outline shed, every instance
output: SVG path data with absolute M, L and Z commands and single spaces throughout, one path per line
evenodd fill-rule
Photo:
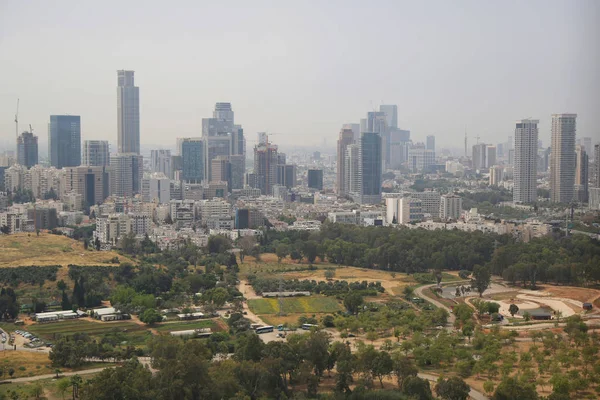
M 584 310 L 592 310 L 593 306 L 592 303 L 588 302 L 584 302 L 582 306 Z

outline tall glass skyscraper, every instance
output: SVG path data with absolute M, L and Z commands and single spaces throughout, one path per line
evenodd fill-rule
M 201 138 L 190 138 L 184 140 L 182 144 L 182 179 L 187 182 L 196 183 L 201 183 L 205 176 L 205 141 Z
M 375 132 L 363 132 L 361 138 L 360 146 L 362 179 L 362 183 L 361 204 L 379 204 L 381 200 L 382 166 L 382 139 L 379 133 Z
M 117 105 L 118 153 L 133 153 L 140 154 L 140 126 L 139 103 L 139 88 L 134 85 L 134 71 L 118 70 Z
M 81 165 L 81 139 L 80 116 L 62 115 L 51 115 L 49 126 L 49 157 L 51 165 L 59 169 L 65 167 L 72 167 Z
M 28 168 L 30 168 L 38 163 L 38 137 L 31 132 L 27 132 L 25 131 L 18 137 L 17 142 L 17 146 L 18 150 L 17 155 L 17 160 L 18 164 L 25 166 Z

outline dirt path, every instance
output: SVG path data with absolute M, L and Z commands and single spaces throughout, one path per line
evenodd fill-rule
M 414 292 L 417 296 L 423 298 L 431 303 L 437 307 L 444 309 L 448 311 L 449 315 L 447 326 L 453 327 L 456 319 L 454 315 L 451 310 L 442 303 L 424 294 L 424 291 L 429 288 L 437 286 L 433 284 L 431 285 L 427 285 L 416 288 Z
M 268 325 L 263 321 L 255 314 L 249 309 L 248 305 L 247 300 L 252 299 L 260 298 L 260 296 L 257 296 L 255 292 L 251 286 L 246 280 L 241 280 L 237 289 L 241 292 L 245 299 L 243 303 L 243 309 L 246 313 L 245 317 L 253 323 L 259 323 L 257 324 Z

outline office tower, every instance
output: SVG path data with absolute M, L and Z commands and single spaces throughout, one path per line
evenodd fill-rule
M 139 99 L 139 88 L 134 85 L 134 71 L 120 70 L 117 72 L 118 76 L 117 99 L 117 117 L 118 139 L 118 153 L 131 153 L 140 154 L 140 122 Z
M 168 204 L 170 201 L 170 179 L 161 172 L 153 172 L 153 173 L 145 175 L 142 181 L 142 198 L 144 202 L 157 202 L 163 204 Z
M 322 190 L 323 188 L 323 170 L 321 169 L 309 169 L 308 172 L 308 187 L 314 189 L 318 190 Z
M 575 180 L 574 192 L 574 196 L 573 200 L 582 203 L 586 203 L 588 200 L 588 165 L 589 161 L 587 153 L 583 145 L 577 145 L 575 151 L 576 157 Z
M 294 188 L 297 184 L 297 168 L 295 164 L 277 164 L 277 177 L 276 184 L 279 185 L 284 186 L 289 189 Z
M 485 160 L 485 167 L 488 168 L 496 164 L 496 146 L 488 145 L 485 149 L 486 153 Z
M 242 189 L 244 186 L 245 164 L 246 160 L 244 155 L 236 154 L 229 157 L 231 168 L 231 186 L 230 190 L 238 189 Z
M 361 136 L 363 132 L 367 132 L 368 130 L 368 120 L 365 118 L 361 119 L 360 120 L 360 134 L 358 140 L 355 142 L 358 143 L 360 142 L 360 136 Z
M 220 132 L 213 136 L 209 136 L 204 138 L 205 142 L 206 150 L 205 162 L 206 180 L 210 180 L 212 172 L 212 162 L 215 158 L 220 156 L 228 158 L 231 154 L 232 146 L 231 135 L 223 132 Z
M 76 166 L 81 165 L 81 139 L 80 116 L 60 115 L 51 115 L 49 127 L 49 157 L 51 165 L 57 168 Z
M 151 150 L 150 167 L 152 172 L 160 173 L 164 174 L 167 178 L 172 179 L 173 175 L 172 160 L 171 151 L 169 150 L 159 149 L 161 150 Z
M 110 155 L 110 166 L 113 170 L 113 176 L 112 195 L 120 197 L 133 197 L 136 193 L 141 193 L 143 173 L 143 158 L 141 155 L 134 153 L 118 153 Z
M 510 149 L 508 152 L 508 165 L 514 165 L 514 154 L 515 150 L 514 149 Z
M 89 166 L 108 166 L 110 163 L 110 156 L 109 145 L 108 141 L 100 140 L 86 140 L 83 142 L 82 153 L 82 165 Z
M 456 220 L 461 217 L 462 205 L 462 197 L 452 194 L 446 194 L 441 196 L 440 203 L 440 208 L 439 215 L 442 220 L 447 220 L 451 219 Z
M 23 132 L 17 139 L 17 163 L 26 167 L 29 168 L 37 164 L 38 164 L 38 137 L 31 132 Z
M 418 222 L 422 220 L 424 216 L 423 213 L 420 200 L 408 197 L 390 197 L 385 199 L 386 201 L 386 220 L 387 224 L 405 224 L 413 222 Z
M 277 159 L 278 161 L 276 162 L 280 165 L 286 164 L 286 154 L 281 152 L 278 152 Z
M 594 187 L 599 188 L 600 188 L 600 144 L 595 144 L 594 149 L 594 172 L 593 177 L 594 181 L 592 182 L 595 182 Z
M 498 143 L 496 146 L 496 157 L 500 159 L 504 157 L 504 152 L 505 144 L 503 143 Z
M 347 124 L 343 124 L 341 131 L 347 130 L 351 130 L 353 133 L 353 139 L 356 144 L 360 139 L 360 135 L 361 131 L 360 128 L 360 124 L 350 123 L 345 123 Z
M 337 163 L 336 186 L 336 193 L 340 196 L 347 195 L 349 191 L 347 186 L 346 177 L 346 151 L 348 146 L 354 143 L 354 131 L 348 128 L 344 128 L 340 131 L 337 143 Z
M 433 135 L 428 135 L 426 138 L 426 148 L 427 150 L 431 150 L 435 152 L 435 136 Z
M 382 112 L 385 114 L 387 126 L 390 128 L 398 128 L 398 118 L 397 105 L 380 105 L 380 112 Z
M 367 128 L 366 132 L 378 133 L 381 139 L 382 169 L 389 167 L 390 153 L 390 131 L 388 127 L 386 116 L 385 112 L 377 112 L 373 111 L 367 113 Z
M 201 183 L 205 178 L 205 141 L 201 138 L 186 138 L 182 144 L 182 180 L 191 183 Z
M 425 146 L 421 143 L 419 143 L 414 146 L 408 150 L 408 166 L 411 171 L 415 173 L 430 170 L 433 165 L 435 165 L 435 155 L 433 151 L 425 148 Z
M 346 147 L 345 163 L 344 161 L 345 171 L 344 177 L 345 179 L 345 187 L 347 190 L 346 194 L 352 197 L 355 202 L 359 202 L 362 189 L 362 181 L 360 157 L 360 144 L 351 144 Z
M 576 114 L 552 114 L 551 142 L 552 152 L 550 159 L 550 201 L 557 203 L 570 203 L 573 199 L 573 194 L 575 178 L 575 170 L 576 162 L 575 158 Z
M 472 152 L 473 170 L 481 170 L 486 168 L 486 151 L 487 145 L 483 143 L 480 143 L 472 146 Z
M 262 144 L 266 144 L 268 139 L 267 136 L 266 132 L 258 132 L 257 135 L 258 145 Z
M 230 103 L 221 102 L 216 104 L 213 113 L 213 118 L 202 118 L 202 136 L 207 137 L 233 133 L 235 129 L 234 126 L 234 113 Z
M 495 165 L 489 168 L 489 185 L 492 186 L 498 186 L 501 181 L 502 181 L 503 177 L 504 168 L 503 167 L 498 165 Z
M 380 134 L 376 132 L 366 132 L 362 134 L 360 145 L 360 163 L 362 179 L 360 204 L 381 204 L 381 198 L 382 162 L 382 140 Z
M 514 178 L 513 198 L 513 202 L 518 203 L 531 203 L 537 201 L 537 151 L 538 129 L 537 125 L 539 120 L 524 119 L 516 122 L 515 132 L 514 161 L 514 170 L 513 174 Z
M 231 185 L 232 187 L 231 178 L 231 164 L 228 156 L 218 156 L 211 161 L 211 173 L 210 182 L 225 182 L 229 191 L 231 191 Z
M 231 153 L 233 155 L 245 155 L 245 147 L 244 132 L 241 126 L 235 124 L 232 134 L 231 142 L 232 146 Z
M 114 182 L 114 170 L 108 166 L 78 166 L 76 167 L 69 167 L 65 168 L 65 190 L 67 194 L 71 192 L 81 194 L 84 209 L 89 209 L 90 206 L 102 204 L 106 198 L 112 195 L 112 185 Z
M 408 159 L 408 152 L 410 148 L 410 131 L 394 128 L 390 130 L 390 141 L 389 145 L 390 149 L 389 151 L 390 155 L 388 167 L 394 169 L 399 169 L 403 163 L 405 163 Z
M 278 160 L 277 155 L 278 147 L 270 143 L 260 143 L 254 147 L 254 171 L 256 182 L 255 181 L 256 188 L 260 189 L 263 195 L 272 195 L 272 188 L 277 182 L 277 165 Z
M 217 102 L 215 106 L 215 110 L 213 112 L 213 117 L 219 120 L 232 122 L 233 124 L 234 118 L 234 113 L 231 106 L 231 103 L 225 102 Z

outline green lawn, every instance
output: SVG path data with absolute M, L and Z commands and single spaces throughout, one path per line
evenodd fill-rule
M 71 335 L 75 333 L 86 333 L 91 336 L 95 336 L 115 332 L 125 332 L 130 333 L 147 330 L 145 328 L 130 321 L 121 321 L 104 323 L 100 322 L 91 322 L 83 320 L 73 320 L 69 321 L 64 321 L 30 325 L 22 328 L 45 339 L 53 339 L 55 334 L 67 335 Z
M 335 298 L 323 296 L 309 296 L 303 297 L 286 298 L 282 299 L 283 303 L 283 312 L 288 313 L 331 313 L 341 310 L 339 303 Z M 280 312 L 279 307 L 279 300 L 275 298 L 263 299 L 252 299 L 248 301 L 249 308 L 256 314 L 276 314 Z
M 199 329 L 206 328 L 210 328 L 214 331 L 218 331 L 220 327 L 215 321 L 211 320 L 203 320 L 201 321 L 187 321 L 167 323 L 160 324 L 155 327 L 156 330 L 160 332 L 168 332 L 184 330 Z

